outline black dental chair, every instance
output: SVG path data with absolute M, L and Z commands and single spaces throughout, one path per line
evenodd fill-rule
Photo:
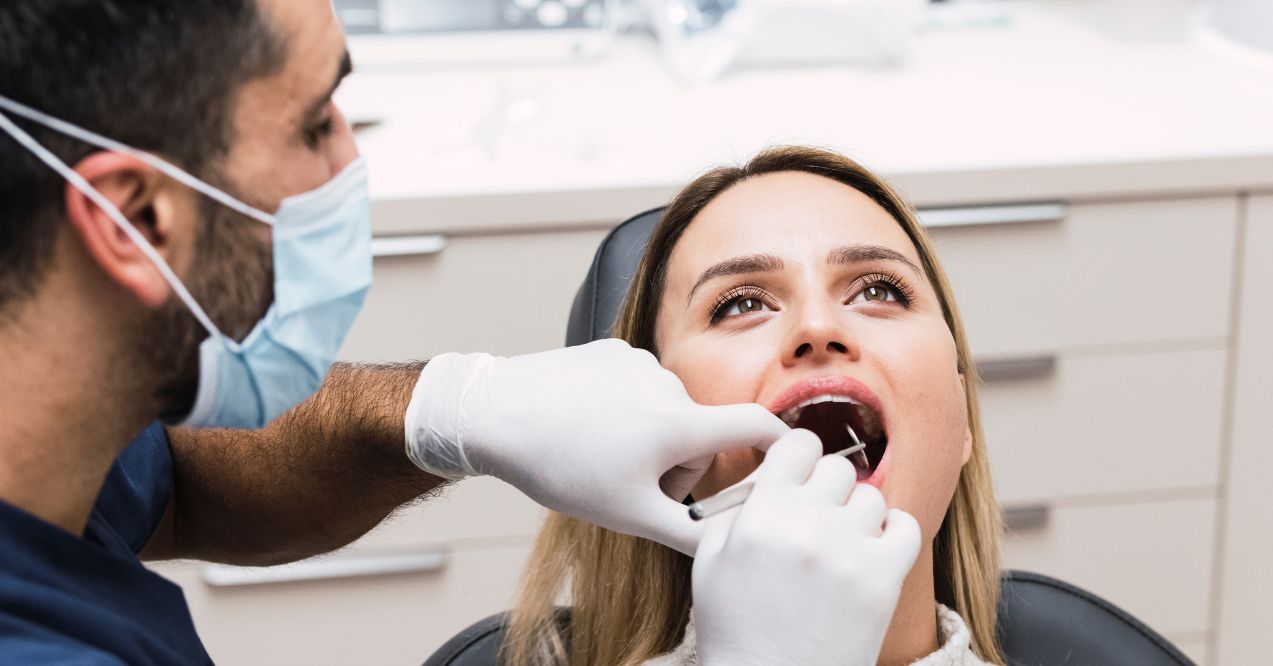
M 1019 571 L 1006 571 L 1002 577 L 998 633 L 1006 661 L 1012 666 L 1095 666 L 1099 665 L 1190 666 L 1192 662 L 1160 635 L 1121 609 L 1088 592 L 1047 576 Z M 651 231 L 659 220 L 661 209 L 654 209 L 631 218 L 612 231 L 602 243 L 572 307 L 567 334 L 568 347 L 608 337 Z M 499 664 L 498 653 L 504 639 L 506 615 L 502 613 L 480 621 L 452 638 L 425 662 L 425 666 L 492 666 Z M 558 620 L 565 626 L 569 614 L 564 608 Z

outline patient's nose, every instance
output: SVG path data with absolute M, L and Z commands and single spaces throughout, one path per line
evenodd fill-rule
M 785 346 L 784 360 L 789 366 L 801 363 L 816 363 L 834 359 L 858 360 L 859 352 L 858 346 L 844 326 L 829 314 L 814 314 L 802 318 L 793 330 Z

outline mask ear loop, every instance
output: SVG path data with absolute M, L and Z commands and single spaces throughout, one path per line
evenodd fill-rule
M 234 346 L 238 344 L 223 335 L 149 241 L 129 222 L 115 206 L 81 176 L 2 113 L 0 113 L 0 127 L 16 141 L 64 178 L 98 206 L 139 248 L 152 262 L 199 322 L 211 334 Z M 130 149 L 127 154 L 137 153 Z
M 152 154 L 131 147 L 114 140 L 76 126 L 0 95 L 0 108 L 57 132 L 97 147 L 126 155 L 142 161 L 173 179 L 241 214 L 266 224 L 273 225 L 276 217 L 250 206 L 194 177 L 168 162 Z

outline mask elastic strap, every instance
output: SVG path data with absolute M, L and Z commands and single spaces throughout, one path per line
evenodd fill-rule
M 116 207 L 80 175 L 14 123 L 4 114 L 0 112 L 0 128 L 79 190 L 111 218 L 154 264 L 179 297 L 186 305 L 202 326 L 213 336 L 225 338 L 161 256 L 150 243 L 122 214 Z
M 59 133 L 106 150 L 120 153 L 142 161 L 182 184 L 195 190 L 233 210 L 263 223 L 272 225 L 275 220 L 274 216 L 246 204 L 218 189 L 196 178 L 161 158 L 76 126 L 0 95 L 0 108 Z

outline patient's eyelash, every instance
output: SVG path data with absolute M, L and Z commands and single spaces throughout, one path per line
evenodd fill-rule
M 915 291 L 905 280 L 898 276 L 887 272 L 875 272 L 861 277 L 854 283 L 854 287 L 850 290 L 851 300 L 868 288 L 874 286 L 884 285 L 893 290 L 898 298 L 898 303 L 907 308 L 915 299 Z
M 741 300 L 748 299 L 764 300 L 768 295 L 764 290 L 757 287 L 744 285 L 729 290 L 718 297 L 711 309 L 710 323 L 715 324 L 725 318 L 724 312 L 731 306 Z

